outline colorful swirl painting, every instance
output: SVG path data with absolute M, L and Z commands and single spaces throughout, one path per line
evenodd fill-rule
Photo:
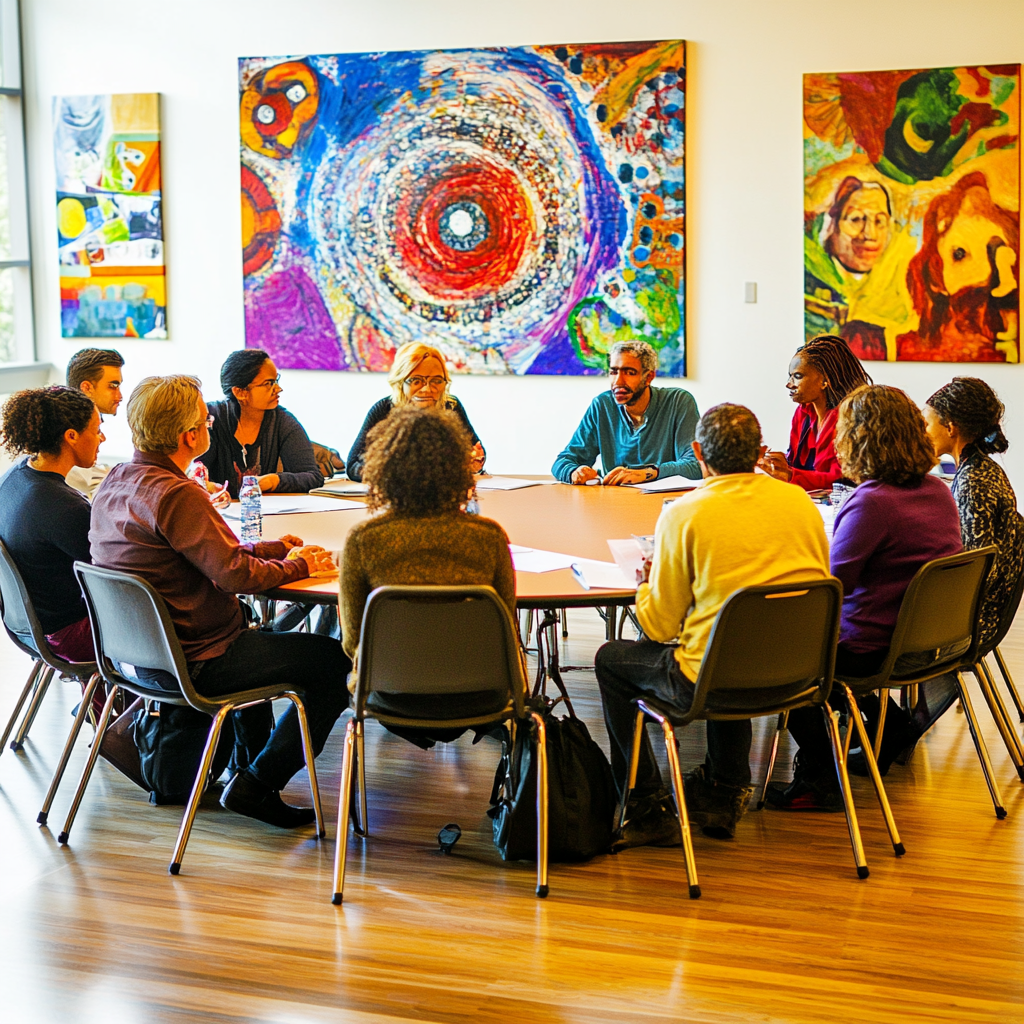
M 646 339 L 658 350 L 664 375 L 685 375 L 684 206 L 685 46 L 672 41 L 258 58 L 240 60 L 241 201 L 246 344 L 267 349 L 280 368 L 386 371 L 399 344 L 425 340 L 444 350 L 453 371 L 492 374 L 597 374 L 604 370 L 608 348 L 618 339 Z
M 808 338 L 820 333 L 839 333 L 861 359 L 963 362 L 1019 362 L 1020 64 L 804 75 L 804 175 L 805 330 Z

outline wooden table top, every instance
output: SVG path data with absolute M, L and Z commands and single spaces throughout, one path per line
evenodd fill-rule
M 646 494 L 629 487 L 575 486 L 555 483 L 509 491 L 481 490 L 478 495 L 482 514 L 501 523 L 513 544 L 604 561 L 613 560 L 606 540 L 627 538 L 632 534 L 652 534 L 665 499 L 666 493 Z M 568 568 L 544 573 L 517 572 L 517 601 L 524 607 L 557 607 L 632 603 L 634 591 L 585 591 Z M 271 540 L 290 533 L 335 552 L 342 549 L 349 531 L 367 516 L 361 508 L 330 512 L 265 516 L 264 536 Z M 277 589 L 272 596 L 295 599 L 298 591 L 319 602 L 337 596 L 337 579 L 308 579 Z

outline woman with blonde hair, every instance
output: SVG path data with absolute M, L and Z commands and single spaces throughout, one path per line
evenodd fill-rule
M 474 474 L 482 471 L 486 453 L 460 401 L 450 394 L 451 379 L 443 354 L 436 348 L 421 342 L 411 342 L 401 346 L 397 351 L 387 379 L 393 394 L 375 403 L 369 411 L 348 455 L 347 470 L 349 478 L 356 481 L 362 481 L 369 432 L 374 426 L 386 419 L 394 408 L 407 405 L 419 409 L 434 408 L 450 410 L 459 418 L 471 439 L 473 456 L 471 463 Z

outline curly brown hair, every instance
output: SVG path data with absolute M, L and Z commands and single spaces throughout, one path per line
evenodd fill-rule
M 877 480 L 898 486 L 909 486 L 917 483 L 937 464 L 933 448 L 927 436 L 923 416 L 918 408 L 905 392 L 893 387 L 872 384 L 859 387 L 849 394 L 839 406 L 835 436 L 835 450 L 844 475 L 857 483 L 869 480 Z
M 81 433 L 90 425 L 95 409 L 93 401 L 76 388 L 54 385 L 48 387 L 18 391 L 3 404 L 0 431 L 0 443 L 13 457 L 27 452 L 33 455 L 44 454 L 56 456 L 61 452 L 65 434 L 69 429 Z
M 368 504 L 371 510 L 387 509 L 400 514 L 421 516 L 457 511 L 467 500 L 474 483 L 471 461 L 471 439 L 457 416 L 449 411 L 435 408 L 419 409 L 400 405 L 370 431 L 362 480 L 369 485 Z

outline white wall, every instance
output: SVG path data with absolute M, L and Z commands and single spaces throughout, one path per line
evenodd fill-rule
M 139 0 L 128 6 L 119 0 L 22 0 L 38 355 L 62 368 L 79 343 L 60 338 L 50 99 L 62 93 L 158 91 L 162 94 L 164 184 L 169 301 L 170 342 L 122 341 L 128 387 L 145 373 L 192 372 L 204 379 L 208 398 L 218 398 L 217 371 L 225 353 L 244 344 L 241 281 L 236 60 L 237 56 L 682 37 L 689 41 L 687 167 L 690 388 L 702 409 L 723 399 L 747 403 L 759 415 L 769 444 L 784 448 L 792 407 L 783 389 L 789 358 L 802 339 L 802 194 L 801 75 L 807 71 L 887 69 L 1020 62 L 1024 57 L 1024 3 L 1018 0 L 965 4 L 958 0 L 863 0 L 854 7 L 811 0 L 652 0 L 639 4 L 610 0 L 342 0 Z M 460 377 L 456 387 L 489 451 L 489 469 L 501 472 L 545 472 L 602 382 L 593 378 L 502 378 Z M 312 436 L 346 450 L 370 403 L 387 392 L 381 376 L 291 370 L 283 403 L 299 414 Z M 956 372 L 983 376 L 1007 403 L 1008 467 L 1019 488 L 1024 487 L 1024 367 L 871 363 L 874 379 L 904 387 L 919 403 Z M 108 451 L 125 453 L 131 446 L 123 415 L 108 427 Z M 744 304 L 743 282 L 758 282 L 758 304 Z

